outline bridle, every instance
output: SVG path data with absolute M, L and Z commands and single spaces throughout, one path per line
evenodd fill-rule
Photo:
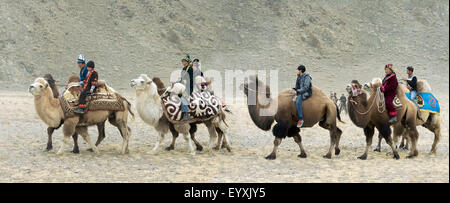
M 372 109 L 375 103 L 377 103 L 377 109 L 379 113 L 383 113 L 385 110 L 385 104 L 384 97 L 381 92 L 380 87 L 378 87 L 375 93 L 376 94 L 368 110 L 364 112 L 362 112 L 358 111 L 355 107 L 355 110 L 358 114 L 363 115 L 368 114 Z M 362 94 L 360 89 L 356 87 L 356 84 L 350 84 L 352 88 L 352 95 L 349 100 L 351 102 L 350 104 L 354 107 L 359 103 L 355 101 L 352 99 Z M 356 91 L 353 90 L 355 89 Z

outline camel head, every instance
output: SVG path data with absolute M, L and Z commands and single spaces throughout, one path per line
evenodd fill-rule
M 265 88 L 266 98 L 270 98 L 270 87 L 260 80 L 258 79 L 258 75 L 252 75 L 250 76 L 245 78 L 245 82 L 244 83 L 240 85 L 240 89 L 243 90 L 245 95 L 248 96 L 248 91 L 251 90 L 249 91 L 259 92 L 260 88 L 262 89 Z
M 49 84 L 48 83 L 44 78 L 40 77 L 38 78 L 36 78 L 34 82 L 31 84 L 30 85 L 28 91 L 34 96 L 39 96 L 43 94 L 44 94 L 46 89 L 49 88 Z
M 382 83 L 382 82 L 381 78 L 373 78 L 371 82 L 370 81 L 370 86 L 372 89 L 376 89 L 380 87 L 381 87 Z
M 347 85 L 346 90 L 349 95 L 349 96 L 354 97 L 355 97 L 359 96 L 362 92 L 361 87 L 362 89 L 362 85 L 361 85 L 358 80 L 352 80 L 350 84 Z
M 153 80 L 149 78 L 146 74 L 141 74 L 139 77 L 130 81 L 130 86 L 136 90 L 136 91 L 143 90 L 149 90 L 152 94 L 156 94 L 157 92 L 157 87 Z

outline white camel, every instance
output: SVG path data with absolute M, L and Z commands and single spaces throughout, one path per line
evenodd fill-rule
M 158 93 L 158 86 L 145 74 L 141 74 L 139 78 L 131 80 L 130 85 L 132 87 L 136 90 L 136 99 L 137 103 L 136 106 L 138 113 L 144 122 L 154 127 L 159 132 L 159 137 L 152 151 L 156 151 L 163 141 L 168 128 L 166 123 L 160 123 L 163 122 L 170 122 L 164 115 L 160 96 Z M 220 129 L 219 133 L 223 133 L 224 137 L 224 145 L 226 142 L 226 126 L 220 118 L 219 115 L 213 119 L 201 122 L 207 126 L 210 136 L 209 149 L 213 148 L 213 144 L 217 137 L 216 128 Z M 189 136 L 190 127 L 189 122 L 178 122 L 173 124 L 174 130 L 182 134 L 187 143 L 191 155 L 195 155 L 195 151 L 192 144 L 193 138 Z

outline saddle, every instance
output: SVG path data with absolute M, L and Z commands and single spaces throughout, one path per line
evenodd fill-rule
M 189 122 L 193 122 L 198 121 L 211 119 L 219 115 L 222 107 L 222 103 L 218 97 L 212 94 L 208 91 L 194 91 L 189 98 L 189 113 L 188 111 L 189 118 Z M 181 101 L 180 97 L 176 94 L 167 93 L 162 95 L 161 100 L 163 111 L 166 116 L 169 120 L 177 122 L 177 121 L 184 122 L 183 119 L 184 114 L 181 111 Z
M 86 98 L 87 111 L 107 110 L 116 111 L 121 111 L 125 110 L 123 103 L 124 99 L 111 88 L 105 84 L 103 85 L 99 85 L 96 92 L 92 94 L 88 94 Z M 82 91 L 82 88 L 79 83 L 75 82 L 76 83 L 69 83 L 66 90 L 62 94 L 59 98 L 64 115 L 66 118 L 69 117 L 78 116 L 74 112 L 78 107 L 78 103 L 79 97 Z

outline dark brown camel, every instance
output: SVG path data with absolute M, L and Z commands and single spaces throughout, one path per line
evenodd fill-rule
M 296 107 L 293 101 L 294 94 L 291 93 L 291 89 L 283 90 L 276 99 L 272 99 L 270 93 L 270 87 L 259 80 L 257 76 L 249 76 L 243 86 L 244 92 L 248 99 L 248 108 L 252 121 L 261 129 L 266 131 L 270 130 L 274 121 L 277 122 L 272 130 L 275 137 L 273 152 L 265 159 L 275 159 L 277 149 L 284 137 L 293 137 L 294 141 L 298 144 L 301 152 L 299 157 L 306 158 L 307 156 L 303 146 L 300 134 L 300 130 L 297 126 L 298 117 Z M 328 152 L 322 157 L 330 159 L 332 155 L 333 147 L 337 156 L 340 152 L 339 143 L 342 132 L 336 125 L 336 117 L 341 121 L 338 109 L 335 103 L 331 100 L 318 88 L 313 86 L 312 96 L 302 102 L 303 107 L 304 123 L 303 128 L 313 127 L 317 122 L 322 128 L 327 129 L 330 133 L 330 146 Z M 252 98 L 257 100 L 254 102 L 249 101 Z M 268 114 L 262 115 L 263 112 Z

